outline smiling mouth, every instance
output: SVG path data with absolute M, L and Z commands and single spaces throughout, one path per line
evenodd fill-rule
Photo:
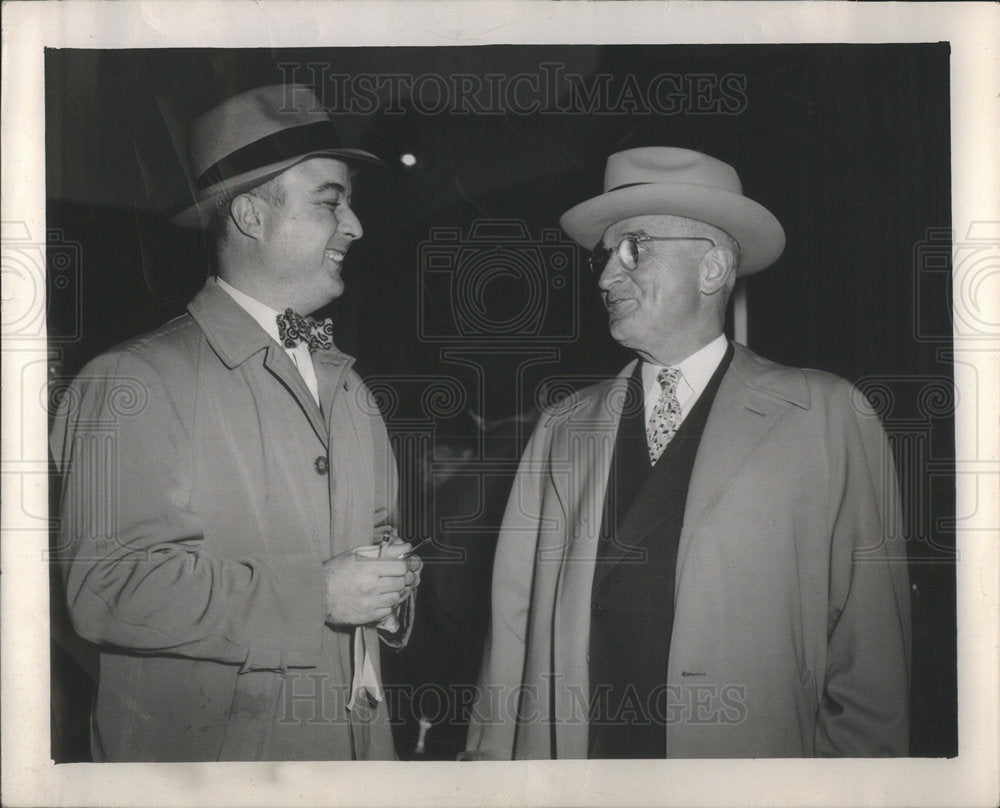
M 325 249 L 325 257 L 328 259 L 337 263 L 341 263 L 344 259 L 346 252 L 332 249 Z

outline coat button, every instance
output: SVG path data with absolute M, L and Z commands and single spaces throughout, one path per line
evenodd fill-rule
M 327 457 L 321 455 L 316 458 L 314 462 L 314 467 L 317 474 L 324 475 L 328 473 L 329 465 Z

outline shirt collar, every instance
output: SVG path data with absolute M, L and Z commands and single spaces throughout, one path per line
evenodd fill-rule
M 728 343 L 725 336 L 722 334 L 679 363 L 672 366 L 681 371 L 681 381 L 679 385 L 687 397 L 696 398 L 704 390 L 725 354 Z M 664 366 L 643 361 L 642 371 L 643 388 L 647 391 L 660 389 L 656 378 L 659 372 Z M 679 389 L 678 396 L 683 394 Z

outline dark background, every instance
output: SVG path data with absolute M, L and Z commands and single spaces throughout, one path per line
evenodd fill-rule
M 467 435 L 470 410 L 490 425 L 528 414 L 560 393 L 615 372 L 631 357 L 609 338 L 597 290 L 582 265 L 583 254 L 555 232 L 560 213 L 600 191 L 607 154 L 641 145 L 673 145 L 701 150 L 737 167 L 747 194 L 772 210 L 785 227 L 789 243 L 779 263 L 746 281 L 750 348 L 778 362 L 827 370 L 858 382 L 879 410 L 896 454 L 909 537 L 914 629 L 911 754 L 949 757 L 957 752 L 955 647 L 954 454 L 950 292 L 949 53 L 947 44 L 905 45 L 675 46 L 521 46 L 276 50 L 47 50 L 46 55 L 46 134 L 50 341 L 54 376 L 71 376 L 95 353 L 178 315 L 203 282 L 208 266 L 203 236 L 165 224 L 162 213 L 189 198 L 180 152 L 189 120 L 232 93 L 288 79 L 314 85 L 348 142 L 379 153 L 391 167 L 356 179 L 355 208 L 367 231 L 345 264 L 346 294 L 330 307 L 340 348 L 359 357 L 358 369 L 380 393 L 392 435 L 425 435 L 432 444 Z M 421 97 L 395 92 L 351 97 L 365 109 L 339 115 L 346 98 L 331 75 L 496 76 L 505 88 L 518 73 L 546 80 L 554 66 L 607 93 L 590 103 L 561 83 L 553 95 L 523 87 L 485 109 L 434 93 L 441 84 L 425 79 Z M 57 761 L 85 759 L 86 714 L 92 691 L 93 655 L 67 628 L 53 587 L 53 754 Z M 679 93 L 658 110 L 628 96 L 663 74 L 677 75 Z M 399 456 L 404 480 L 420 461 L 419 450 Z M 521 434 L 505 443 L 515 461 Z M 406 168 L 398 157 L 415 154 L 417 164 Z

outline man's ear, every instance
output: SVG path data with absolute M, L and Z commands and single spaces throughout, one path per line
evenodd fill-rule
M 258 199 L 249 194 L 241 194 L 233 199 L 229 208 L 229 214 L 236 227 L 246 236 L 255 240 L 261 238 L 263 221 L 262 217 L 263 213 Z
M 711 295 L 731 289 L 735 282 L 735 256 L 731 250 L 723 247 L 713 247 L 703 258 L 700 267 L 700 290 L 703 294 Z

